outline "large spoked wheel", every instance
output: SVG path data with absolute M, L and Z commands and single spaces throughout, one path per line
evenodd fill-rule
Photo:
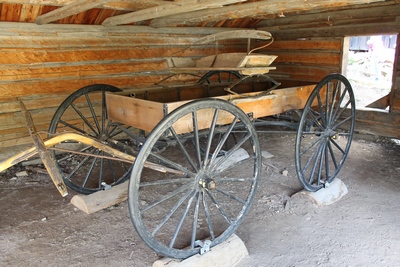
M 74 141 L 68 141 L 57 145 L 55 148 L 58 152 L 53 151 L 53 156 L 60 171 L 66 185 L 71 189 L 79 193 L 88 194 L 105 189 L 122 182 L 128 179 L 132 164 L 115 160 L 112 156 L 91 146 L 86 146 Z M 84 87 L 78 90 L 65 99 L 55 113 L 51 121 L 49 129 L 49 137 L 56 133 L 69 132 L 75 132 L 96 139 L 121 150 L 112 143 L 109 142 L 110 139 L 117 140 L 126 139 L 123 133 L 117 126 L 107 119 L 105 92 L 117 92 L 122 90 L 112 86 L 99 84 Z
M 207 72 L 204 76 L 203 76 L 199 79 L 198 84 L 202 84 L 223 83 L 230 83 L 242 78 L 242 76 L 239 72 L 235 71 L 224 71 L 215 70 Z
M 338 174 L 349 152 L 354 130 L 355 120 L 355 101 L 352 88 L 348 80 L 343 76 L 339 74 L 331 74 L 323 79 L 316 87 L 310 96 L 305 106 L 299 125 L 296 138 L 295 157 L 296 168 L 298 177 L 304 188 L 310 191 L 316 191 L 323 187 L 327 187 Z
M 259 142 L 255 130 L 246 114 L 239 108 L 225 101 L 214 99 L 191 102 L 175 110 L 167 116 L 156 126 L 148 137 L 135 162 L 131 176 L 128 199 L 130 213 L 133 224 L 139 235 L 148 246 L 161 255 L 176 258 L 185 258 L 197 253 L 203 248 L 216 245 L 227 239 L 235 230 L 245 217 L 254 198 L 261 170 L 261 159 Z M 166 136 L 170 138 L 170 146 L 157 154 L 153 148 L 157 142 Z M 164 166 L 167 172 L 159 172 L 143 167 L 149 161 Z

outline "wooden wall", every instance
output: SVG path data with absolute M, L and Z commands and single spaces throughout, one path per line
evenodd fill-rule
M 166 60 L 172 54 L 191 44 L 198 37 L 219 31 L 222 29 L 202 29 L 188 31 L 179 29 L 167 29 L 155 30 L 148 27 L 131 27 L 105 28 L 101 26 L 57 25 L 51 25 L 39 26 L 34 24 L 14 23 L 0 23 L 0 155 L 4 155 L 11 147 L 32 143 L 20 111 L 19 101 L 22 100 L 30 111 L 38 131 L 43 131 L 43 138 L 56 109 L 66 97 L 81 87 L 92 84 L 110 84 L 122 89 L 148 87 L 159 81 L 168 75 Z M 176 55 L 197 57 L 214 53 L 212 46 L 196 47 L 182 51 Z M 232 51 L 236 47 L 231 48 L 221 47 L 222 51 Z

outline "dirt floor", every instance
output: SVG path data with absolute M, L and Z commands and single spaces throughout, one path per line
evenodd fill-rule
M 400 163 L 400 145 L 398 140 L 369 137 L 368 141 L 358 138 L 353 141 L 349 156 L 339 175 L 340 179 L 346 184 L 349 192 L 340 201 L 328 206 L 317 206 L 310 201 L 290 197 L 302 188 L 295 175 L 294 157 L 294 134 L 268 134 L 260 133 L 262 149 L 271 152 L 275 157 L 264 159 L 262 180 L 255 200 L 250 212 L 236 233 L 246 244 L 250 255 L 241 261 L 240 266 L 399 266 L 400 260 Z M 0 266 L 150 266 L 159 257 L 140 240 L 131 224 L 126 201 L 120 204 L 94 214 L 88 215 L 76 209 L 69 202 L 73 194 L 63 199 L 50 181 L 48 175 L 32 172 L 26 177 L 16 177 L 16 173 L 25 169 L 18 166 L 0 174 L 0 200 L 1 206 L 0 229 Z

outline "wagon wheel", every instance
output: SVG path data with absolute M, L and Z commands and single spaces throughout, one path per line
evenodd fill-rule
M 216 98 L 191 102 L 175 110 L 163 119 L 152 131 L 142 148 L 135 162 L 131 176 L 128 197 L 130 216 L 136 230 L 145 243 L 156 252 L 167 257 L 184 258 L 200 252 L 201 244 L 217 245 L 227 239 L 244 219 L 254 198 L 261 170 L 260 148 L 257 134 L 248 117 L 238 107 Z M 152 153 L 154 144 L 165 135 L 171 137 L 170 146 L 160 153 Z M 147 160 L 175 170 L 164 173 L 142 167 Z M 230 133 L 237 131 L 237 143 L 230 142 L 229 149 L 222 151 Z M 220 131 L 225 134 L 219 139 Z M 189 135 L 193 140 L 187 140 Z
M 84 194 L 89 194 L 123 182 L 129 177 L 129 171 L 132 167 L 132 163 L 126 163 L 114 160 L 112 156 L 91 146 L 85 146 L 73 141 L 57 144 L 56 149 L 63 151 L 59 154 L 53 151 L 53 156 L 56 160 L 56 164 L 60 171 L 66 185 L 74 191 Z M 78 90 L 65 99 L 56 111 L 51 121 L 49 129 L 49 135 L 66 131 L 76 132 L 91 137 L 115 148 L 114 143 L 107 142 L 111 139 L 118 140 L 125 136 L 117 126 L 107 119 L 107 115 L 105 99 L 105 92 L 117 92 L 122 90 L 112 86 L 99 84 L 84 87 Z
M 235 71 L 224 71 L 214 70 L 208 72 L 203 76 L 199 79 L 198 84 L 202 84 L 207 83 L 207 84 L 216 83 L 230 83 L 239 79 L 243 77 L 242 76 L 239 72 Z
M 304 188 L 310 191 L 315 191 L 323 187 L 327 187 L 338 174 L 349 152 L 354 130 L 355 120 L 355 101 L 352 88 L 348 80 L 343 76 L 339 74 L 331 74 L 326 77 L 319 83 L 311 94 L 305 106 L 299 125 L 296 138 L 295 155 L 296 170 L 298 177 Z

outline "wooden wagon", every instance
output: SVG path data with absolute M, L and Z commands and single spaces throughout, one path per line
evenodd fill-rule
M 130 215 L 135 229 L 146 244 L 159 254 L 176 258 L 185 258 L 224 241 L 234 232 L 246 215 L 254 198 L 261 174 L 261 150 L 255 126 L 261 118 L 295 109 L 303 109 L 297 124 L 295 155 L 296 168 L 299 180 L 307 190 L 314 191 L 329 185 L 339 172 L 349 151 L 354 129 L 355 113 L 354 95 L 351 86 L 345 77 L 339 74 L 329 75 L 319 83 L 278 89 L 279 83 L 265 74 L 275 68 L 270 66 L 274 56 L 254 54 L 249 45 L 247 53 L 218 54 L 200 59 L 196 62 L 186 62 L 169 59 L 173 72 L 205 72 L 198 82 L 192 85 L 159 86 L 151 89 L 124 91 L 109 85 L 93 85 L 82 88 L 71 95 L 62 103 L 52 119 L 49 129 L 49 139 L 43 141 L 36 133 L 28 112 L 24 111 L 36 146 L 1 163 L 0 171 L 39 153 L 60 193 L 66 195 L 68 187 L 80 193 L 87 194 L 106 189 L 130 179 L 128 197 Z M 198 42 L 221 41 L 231 36 L 261 39 L 273 39 L 269 33 L 258 31 L 241 31 L 233 33 L 224 33 L 205 37 Z

